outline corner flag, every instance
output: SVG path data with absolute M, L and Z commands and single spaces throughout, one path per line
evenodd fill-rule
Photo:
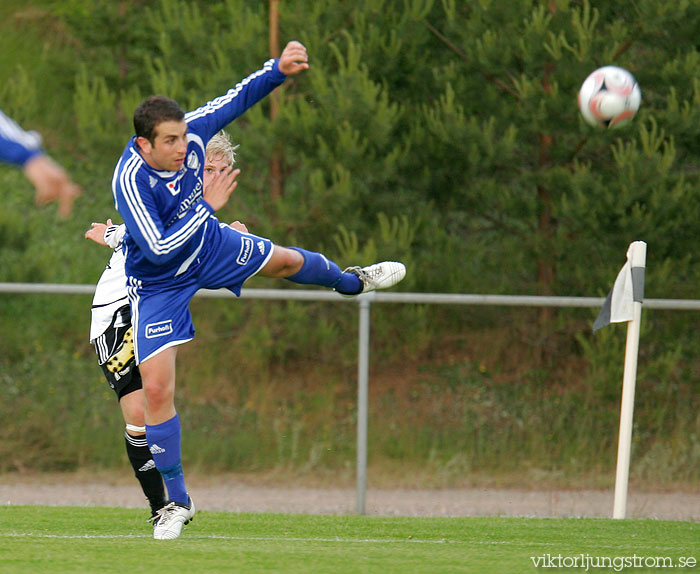
M 642 241 L 637 241 L 630 244 L 627 253 L 627 259 L 603 305 L 600 313 L 594 324 L 594 331 L 612 322 L 628 322 L 623 378 L 617 464 L 613 513 L 613 518 L 618 519 L 625 518 L 626 514 L 634 404 L 639 339 L 640 335 L 641 311 L 644 294 L 644 282 L 647 245 Z
M 637 241 L 630 244 L 627 253 L 627 261 L 620 271 L 612 288 L 605 299 L 601 310 L 593 325 L 593 332 L 611 323 L 615 323 L 632 321 L 634 317 L 634 302 L 643 302 L 644 295 L 646 245 L 643 241 Z

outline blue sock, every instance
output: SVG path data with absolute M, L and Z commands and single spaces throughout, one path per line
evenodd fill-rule
M 312 252 L 296 247 L 290 247 L 303 255 L 304 259 L 304 263 L 300 271 L 293 275 L 286 278 L 291 281 L 302 284 L 313 284 L 333 288 L 337 291 L 344 294 L 356 294 L 362 291 L 362 284 L 359 278 L 352 273 L 346 273 L 342 272 L 337 264 L 329 260 L 320 253 Z
M 359 294 L 363 289 L 363 285 L 358 276 L 353 273 L 349 273 L 343 272 L 341 279 L 335 289 L 338 292 L 347 295 L 352 295 Z
M 146 438 L 157 469 L 161 472 L 167 489 L 169 500 L 189 505 L 189 498 L 186 489 L 181 463 L 181 430 L 179 418 L 177 414 L 172 418 L 158 425 L 146 425 Z

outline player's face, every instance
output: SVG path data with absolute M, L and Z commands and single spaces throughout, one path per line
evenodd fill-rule
M 223 155 L 219 155 L 213 156 L 207 155 L 205 161 L 203 176 L 203 185 L 206 190 L 211 177 L 222 172 L 231 165 L 228 159 Z
M 150 166 L 156 169 L 166 171 L 178 171 L 184 164 L 187 151 L 187 125 L 185 121 L 166 121 L 161 123 L 156 126 L 155 131 L 156 136 L 152 145 L 148 142 L 144 145 L 139 144 L 146 159 Z

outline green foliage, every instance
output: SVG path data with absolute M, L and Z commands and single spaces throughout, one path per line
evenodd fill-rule
M 271 120 L 269 98 L 227 128 L 241 148 L 238 159 L 242 172 L 237 193 L 219 217 L 244 221 L 254 233 L 321 251 L 344 266 L 395 258 L 406 262 L 410 273 L 397 290 L 460 293 L 547 293 L 577 296 L 606 294 L 630 241 L 645 240 L 649 246 L 647 297 L 696 299 L 699 271 L 694 233 L 698 203 L 700 100 L 699 8 L 696 2 L 507 1 L 361 0 L 354 2 L 285 0 L 280 6 L 280 44 L 297 38 L 309 48 L 311 69 L 279 88 L 277 116 Z M 116 159 L 131 134 L 131 113 L 146 94 L 167 93 L 189 110 L 225 92 L 268 59 L 268 4 L 234 0 L 220 2 L 68 0 L 1 3 L 0 48 L 10 64 L 0 71 L 1 107 L 28 128 L 40 130 L 50 153 L 63 163 L 85 190 L 70 221 L 55 221 L 53 208 L 35 209 L 30 185 L 15 168 L 0 168 L 0 186 L 7 190 L 0 220 L 0 281 L 95 283 L 108 254 L 81 238 L 92 220 L 116 219 L 109 187 Z M 593 446 L 591 437 L 611 436 L 620 371 L 618 332 L 587 335 L 592 317 L 535 322 L 527 311 L 505 323 L 499 310 L 452 311 L 404 305 L 373 311 L 373 366 L 385 374 L 410 356 L 415 377 L 386 398 L 379 452 L 389 460 L 426 459 L 449 473 L 484 467 L 520 467 L 540 455 L 545 471 L 579 472 L 600 450 L 610 461 L 612 441 Z M 343 466 L 351 459 L 353 371 L 356 353 L 356 307 L 303 303 L 275 304 L 196 301 L 197 338 L 181 356 L 185 402 L 202 457 L 220 467 Z M 651 481 L 697 477 L 698 420 L 697 337 L 692 314 L 650 316 L 640 361 L 639 475 Z M 8 296 L 0 303 L 1 377 L 21 389 L 51 377 L 51 363 L 35 358 L 37 348 L 54 348 L 63 369 L 90 380 L 100 377 L 85 339 L 89 314 L 85 298 L 56 299 Z M 577 89 L 590 71 L 606 63 L 630 68 L 642 87 L 643 104 L 632 125 L 617 131 L 597 131 L 583 123 L 576 108 Z M 458 348 L 450 361 L 439 350 L 462 338 L 465 331 L 480 333 L 494 349 L 523 348 L 528 352 L 517 368 L 481 371 L 469 348 Z M 0 414 L 21 412 L 28 431 L 17 430 L 13 450 L 31 443 L 42 419 L 29 417 L 30 402 L 0 407 Z M 397 404 L 427 418 L 404 433 L 405 423 L 389 415 Z M 234 450 L 207 441 L 208 432 L 223 433 L 226 425 L 237 427 Z M 271 197 L 272 157 L 282 169 L 281 196 Z M 414 392 L 436 408 L 430 417 L 418 409 L 423 399 L 403 404 L 397 397 Z M 41 458 L 49 468 L 73 465 L 67 452 Z M 52 395 L 30 392 L 41 416 L 50 411 Z M 58 426 L 80 443 L 67 417 Z M 290 389 L 273 401 L 280 378 Z M 524 338 L 497 344 L 511 330 Z M 100 427 L 86 415 L 88 433 Z M 272 286 L 257 277 L 249 286 Z

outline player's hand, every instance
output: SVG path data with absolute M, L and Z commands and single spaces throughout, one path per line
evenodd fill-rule
M 230 222 L 230 227 L 241 232 L 248 233 L 248 229 L 247 229 L 246 225 L 237 220 L 231 223 Z
M 43 205 L 57 200 L 59 204 L 59 215 L 64 218 L 70 214 L 74 200 L 82 193 L 78 185 L 72 182 L 65 170 L 48 156 L 43 153 L 30 159 L 24 166 L 24 172 L 26 176 L 35 187 L 35 200 L 38 205 Z
M 286 75 L 291 75 L 296 74 L 306 69 L 309 69 L 307 50 L 299 41 L 292 41 L 287 44 L 280 56 L 278 65 L 280 71 Z
M 106 223 L 91 223 L 91 229 L 85 233 L 85 238 L 93 241 L 99 244 L 104 246 L 108 246 L 104 239 L 104 235 L 107 228 L 112 225 L 112 220 L 108 219 Z
M 234 169 L 229 166 L 221 172 L 212 175 L 207 186 L 203 192 L 203 199 L 216 211 L 222 208 L 228 201 L 231 195 L 237 186 L 236 177 L 240 174 L 240 169 Z

